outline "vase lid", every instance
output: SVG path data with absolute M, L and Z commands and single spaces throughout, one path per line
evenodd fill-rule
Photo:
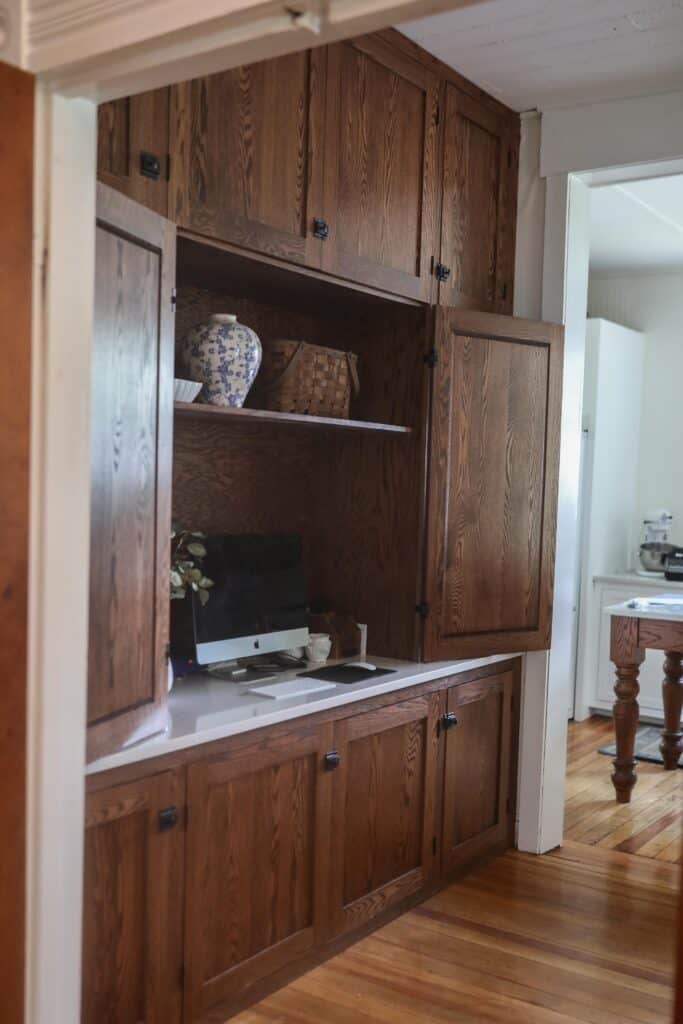
M 237 322 L 237 315 L 233 314 L 220 314 L 216 313 L 211 315 L 210 319 L 214 322 L 225 323 L 233 323 Z

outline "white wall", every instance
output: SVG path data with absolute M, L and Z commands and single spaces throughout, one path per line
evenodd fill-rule
M 645 333 L 646 344 L 641 405 L 641 435 L 637 477 L 637 520 L 641 520 L 649 509 L 666 507 L 673 513 L 675 522 L 674 538 L 683 544 L 683 475 L 680 471 L 683 432 L 683 270 L 676 273 L 611 277 L 592 276 L 589 285 L 589 310 L 591 316 L 604 318 Z

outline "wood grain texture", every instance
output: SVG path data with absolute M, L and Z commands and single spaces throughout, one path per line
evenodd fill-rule
M 447 711 L 456 715 L 457 725 L 447 730 L 445 737 L 445 762 L 442 861 L 443 871 L 448 874 L 466 862 L 502 845 L 511 845 L 514 829 L 510 814 L 512 750 L 516 743 L 512 735 L 512 703 L 516 687 L 513 672 L 508 672 L 482 680 L 455 687 L 448 692 Z
M 426 587 L 430 609 L 425 625 L 425 659 L 489 654 L 509 650 L 546 649 L 550 644 L 559 448 L 559 424 L 561 399 L 562 329 L 556 325 L 454 310 L 438 310 L 437 338 L 438 364 L 434 373 L 431 419 Z
M 431 263 L 434 251 L 437 181 L 437 81 L 430 71 L 373 35 L 329 47 L 325 137 L 325 168 L 324 207 L 331 234 L 323 247 L 323 268 L 341 277 L 353 279 L 428 302 L 432 292 Z
M 298 263 L 320 266 L 321 242 L 313 236 L 313 218 L 321 216 L 322 157 L 320 120 L 325 86 L 325 49 L 318 49 L 284 56 L 173 86 L 171 104 L 171 128 L 172 148 L 170 189 L 172 214 L 181 227 Z
M 166 773 L 89 795 L 86 802 L 84 886 L 82 1024 L 173 1024 L 181 1021 L 182 907 L 182 886 L 183 826 L 179 823 L 167 830 L 160 829 L 159 812 L 169 807 L 177 807 L 181 822 L 184 799 L 184 778 L 178 773 Z
M 599 747 L 613 742 L 614 728 L 611 718 L 594 717 L 585 722 L 569 722 L 565 816 L 565 838 L 573 842 L 634 855 L 638 858 L 652 859 L 665 863 L 681 863 L 683 856 L 683 773 L 664 772 L 661 765 L 639 761 L 637 799 L 627 804 L 616 804 L 608 770 L 609 759 L 597 752 Z
M 445 116 L 443 147 L 443 178 L 440 262 L 450 269 L 449 279 L 439 285 L 439 302 L 445 305 L 485 311 L 511 313 L 513 297 L 519 137 L 519 127 L 507 118 L 492 112 L 490 108 L 466 95 L 448 81 L 445 87 Z
M 661 1024 L 671 1019 L 678 866 L 646 862 L 624 854 L 568 843 L 562 849 L 541 857 L 511 851 L 483 866 L 331 960 L 232 1019 L 235 1024 L 313 1024 L 323 1020 L 341 1024 L 447 1021 L 486 1024 L 504 1020 L 513 1024 Z
M 405 895 L 424 888 L 430 883 L 435 865 L 435 815 L 438 757 L 436 724 L 439 702 L 436 694 L 347 718 L 335 727 L 334 744 L 341 757 L 341 767 L 335 772 L 333 797 L 331 901 L 332 927 L 335 934 L 340 934 L 368 920 Z
M 3 212 L 0 239 L 0 320 L 2 324 L 4 369 L 0 377 L 0 489 L 3 525 L 0 537 L 3 577 L 0 595 L 3 636 L 0 652 L 4 694 L 0 707 L 0 769 L 3 779 L 0 802 L 4 838 L 0 846 L 0 1019 L 7 1024 L 21 1024 L 24 1020 L 24 977 L 26 797 L 26 750 L 30 431 L 33 178 L 34 77 L 0 62 L 0 201 Z
M 305 723 L 264 748 L 257 739 L 237 760 L 201 760 L 188 770 L 189 825 L 187 858 L 186 951 L 188 969 L 185 1002 L 187 1020 L 194 1020 L 215 1003 L 240 996 L 263 976 L 303 954 L 321 940 L 325 925 L 330 776 L 324 769 L 323 754 L 331 747 L 331 726 L 315 727 Z
M 110 753 L 132 737 L 139 738 L 163 728 L 166 686 L 165 651 L 168 635 L 168 577 L 169 559 L 173 333 L 171 295 L 174 279 L 174 228 L 167 221 L 101 184 L 98 188 L 98 223 L 96 237 L 95 323 L 92 368 L 93 390 L 91 454 L 92 472 L 88 724 L 88 758 Z
M 170 90 L 166 88 L 159 89 L 101 104 L 98 109 L 97 171 L 99 180 L 163 216 L 167 215 L 168 205 L 169 101 Z M 156 180 L 141 174 L 140 157 L 143 151 L 151 153 L 158 157 L 162 174 Z

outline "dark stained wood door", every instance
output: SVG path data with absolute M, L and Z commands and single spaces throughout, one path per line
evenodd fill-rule
M 431 885 L 435 863 L 435 808 L 437 797 L 437 723 L 439 700 L 437 693 L 355 715 L 336 724 L 334 745 L 341 763 L 334 773 L 331 885 L 331 923 L 334 934 L 342 934 L 369 921 L 388 908 Z
M 519 140 L 519 119 L 512 115 L 507 117 L 460 91 L 451 82 L 445 85 L 443 180 L 440 263 L 449 269 L 448 279 L 439 286 L 439 300 L 441 304 L 483 311 L 512 313 L 513 295 Z
M 165 772 L 141 780 L 89 794 L 86 801 L 82 990 L 82 1024 L 179 1024 L 182 1018 L 183 815 L 184 785 L 180 774 Z
M 455 723 L 445 730 L 445 756 L 442 845 L 442 871 L 447 874 L 491 850 L 511 844 L 513 826 L 511 792 L 511 776 L 513 720 L 512 705 L 515 683 L 513 671 L 507 671 L 457 686 L 447 690 L 447 713 Z
M 468 311 L 437 309 L 429 452 L 426 576 L 427 615 L 422 638 L 426 660 L 546 649 L 550 646 L 559 455 L 563 332 L 561 326 Z
M 98 107 L 98 128 L 97 171 L 99 180 L 162 215 L 167 216 L 168 200 L 169 103 L 170 91 L 167 87 L 103 103 Z M 158 170 L 157 174 L 152 159 L 157 160 Z
M 165 649 L 168 638 L 168 590 L 170 529 L 173 390 L 173 320 L 172 295 L 175 273 L 175 227 L 162 218 L 100 183 L 98 187 L 91 415 L 91 526 L 88 713 L 88 758 L 100 756 L 164 728 L 167 681 Z
M 374 36 L 329 47 L 325 139 L 325 163 L 324 216 L 329 226 L 329 237 L 323 244 L 323 267 L 332 274 L 394 293 L 428 301 L 432 290 L 431 266 L 434 255 L 436 202 L 437 79 L 428 69 Z
M 258 981 L 321 943 L 325 927 L 331 776 L 324 766 L 324 756 L 331 746 L 331 726 L 306 725 L 271 740 L 265 738 L 227 756 L 190 765 L 188 772 L 188 800 L 189 822 L 187 855 L 186 932 L 186 1021 L 194 1022 L 209 1008 L 244 995 Z
M 0 819 L 4 825 L 0 848 L 0 1020 L 5 1024 L 24 1024 L 25 941 L 27 747 L 29 530 L 31 450 L 31 350 L 33 269 L 33 195 L 35 78 L 31 75 L 0 61 L 0 206 L 3 215 L 0 236 L 0 322 L 2 326 L 3 371 L 0 375 L 0 505 L 2 509 L 0 613 L 2 624 L 0 659 L 3 693 L 0 705 Z
M 288 261 L 319 268 L 322 242 L 314 235 L 314 218 L 321 216 L 322 159 L 321 116 L 324 101 L 325 49 L 305 51 L 234 69 L 172 87 L 170 212 L 180 228 Z

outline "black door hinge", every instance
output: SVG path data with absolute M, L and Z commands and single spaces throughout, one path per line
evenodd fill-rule
M 437 838 L 435 835 L 433 838 L 432 845 L 432 849 L 433 855 L 436 855 L 437 851 Z
M 416 605 L 415 610 L 423 619 L 427 617 L 430 611 L 430 607 L 429 603 L 425 601 L 421 601 Z
M 179 968 L 179 986 L 182 991 L 184 989 L 185 981 L 185 966 L 183 963 Z
M 440 106 L 438 103 L 435 110 L 435 125 L 438 126 L 440 122 Z
M 506 800 L 506 811 L 508 814 L 511 813 L 512 809 L 512 803 L 511 798 L 509 795 Z
M 437 262 L 435 266 L 435 275 L 438 281 L 442 283 L 447 281 L 450 276 L 451 272 L 451 268 L 447 266 L 440 262 Z
M 167 152 L 166 159 L 166 181 L 170 183 L 171 171 L 171 154 Z
M 437 354 L 436 349 L 432 348 L 424 357 L 424 362 L 427 367 L 431 369 L 435 368 L 438 363 L 438 358 Z
M 176 313 L 177 299 L 177 291 L 175 287 L 173 287 L 171 293 L 171 307 L 173 312 Z

